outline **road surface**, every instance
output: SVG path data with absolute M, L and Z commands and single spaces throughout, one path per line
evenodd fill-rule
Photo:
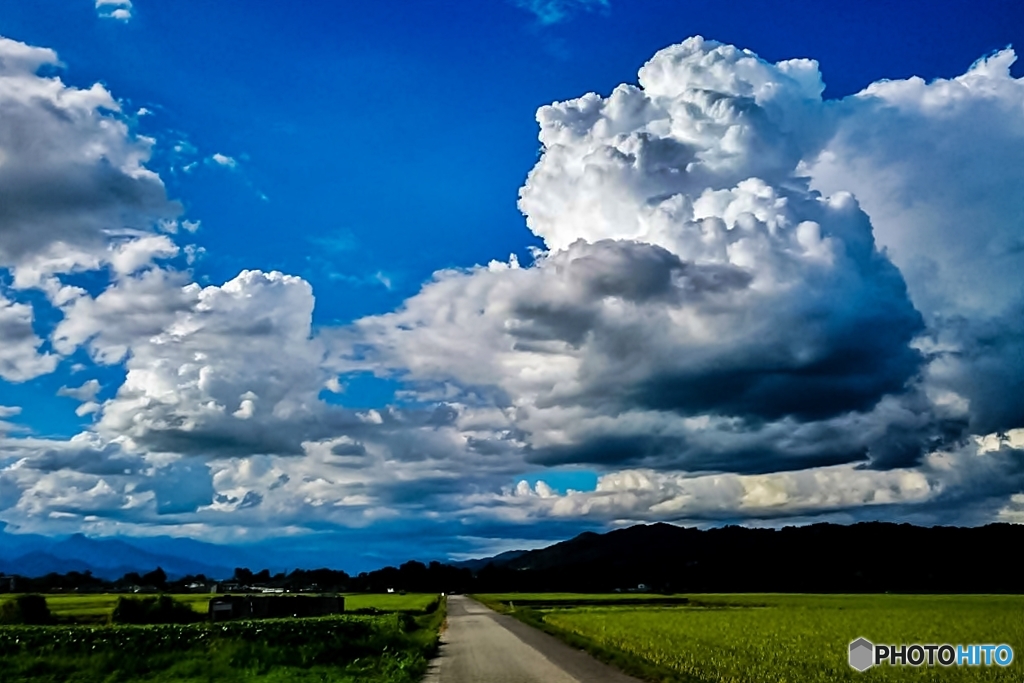
M 447 628 L 442 634 L 441 653 L 432 665 L 423 683 L 641 683 L 636 679 L 628 676 L 596 660 L 584 652 L 571 648 L 551 636 L 524 624 L 509 616 L 499 614 L 465 596 L 449 596 L 447 604 Z

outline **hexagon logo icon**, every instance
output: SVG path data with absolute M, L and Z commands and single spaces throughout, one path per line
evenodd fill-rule
M 849 643 L 849 665 L 861 673 L 874 665 L 873 654 L 874 647 L 872 643 L 862 637 Z

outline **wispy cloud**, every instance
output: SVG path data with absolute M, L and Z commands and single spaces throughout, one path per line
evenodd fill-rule
M 339 253 L 352 251 L 358 243 L 353 233 L 346 229 L 340 229 L 328 234 L 309 237 L 308 241 L 315 246 L 325 251 L 337 254 Z
M 238 164 L 235 158 L 219 153 L 215 153 L 211 158 L 214 163 L 230 168 L 236 168 Z
M 561 22 L 582 11 L 608 10 L 610 6 L 609 0 L 512 0 L 515 5 L 528 11 L 535 15 L 542 25 L 551 25 Z
M 132 16 L 132 4 L 131 0 L 96 0 L 95 5 L 98 12 L 101 17 L 123 21 L 127 22 Z

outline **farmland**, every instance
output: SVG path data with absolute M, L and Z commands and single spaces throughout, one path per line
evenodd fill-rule
M 52 614 L 60 621 L 82 623 L 106 623 L 118 600 L 120 594 L 57 594 L 46 596 L 48 606 Z M 405 595 L 395 594 L 345 594 L 345 608 L 347 612 L 422 612 L 438 597 L 434 594 L 413 593 Z M 174 594 L 173 598 L 190 606 L 198 613 L 206 614 L 211 594 Z M 0 596 L 0 604 L 11 597 L 7 596 Z
M 1024 681 L 1024 596 L 852 595 L 695 595 L 667 597 L 647 594 L 607 595 L 536 594 L 477 595 L 490 606 L 511 613 L 641 677 L 659 681 L 697 681 L 711 683 L 831 683 L 835 681 L 933 681 L 937 682 Z M 860 674 L 847 665 L 848 642 L 862 635 L 875 643 L 1007 643 L 1014 648 L 1015 660 L 1010 667 L 893 667 L 882 665 Z M 680 598 L 688 598 L 689 604 L 679 604 Z
M 46 595 L 47 604 L 52 614 L 60 621 L 83 623 L 106 623 L 120 596 L 116 594 L 85 594 L 81 595 Z M 176 600 L 189 605 L 198 613 L 206 614 L 210 595 L 185 595 L 173 595 Z M 0 603 L 4 599 L 0 597 Z
M 146 626 L 110 625 L 0 626 L 0 683 L 70 681 L 78 683 L 133 681 L 171 683 L 198 683 L 202 681 L 365 681 L 369 683 L 408 683 L 420 679 L 436 646 L 438 629 L 444 617 L 444 603 L 437 604 L 437 595 L 359 595 L 346 598 L 355 609 L 379 612 L 304 619 L 288 619 Z M 108 615 L 118 596 L 48 596 L 55 617 L 61 621 L 77 618 L 94 622 Z M 207 596 L 177 596 L 181 599 L 194 598 L 190 604 L 194 610 L 205 612 Z
M 393 594 L 345 594 L 345 605 L 346 611 L 418 612 L 427 609 L 432 602 L 437 599 L 437 595 L 420 593 L 407 595 Z

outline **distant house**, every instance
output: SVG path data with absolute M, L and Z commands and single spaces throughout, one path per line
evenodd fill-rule
M 211 599 L 208 606 L 208 614 L 211 621 L 220 621 L 236 619 L 251 619 L 325 616 L 344 612 L 344 596 L 275 596 L 271 597 L 255 596 L 226 596 Z
M 225 593 L 241 592 L 248 589 L 237 582 L 230 581 L 213 585 L 210 592 L 215 593 Z
M 18 583 L 16 577 L 12 576 L 0 576 L 0 593 L 12 593 L 17 592 L 17 587 Z

